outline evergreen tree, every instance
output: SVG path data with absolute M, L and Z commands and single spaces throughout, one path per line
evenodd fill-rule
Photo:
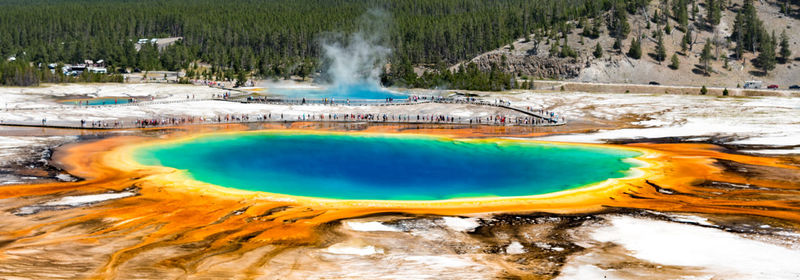
M 614 47 L 612 48 L 618 51 L 621 51 L 622 45 L 621 40 L 620 38 L 616 38 L 612 47 Z
M 743 35 L 744 29 L 744 15 L 741 9 L 737 13 L 734 22 L 734 31 L 731 37 L 735 38 L 736 45 L 735 48 L 735 54 L 738 59 L 742 59 L 744 50 L 744 33 Z
M 615 5 L 612 17 L 608 25 L 609 33 L 612 37 L 625 39 L 630 32 L 630 26 L 627 19 L 627 13 L 623 7 L 621 7 L 621 4 L 617 4 L 619 5 Z M 618 2 L 617 3 L 622 3 Z
M 559 46 L 559 42 L 558 40 L 554 40 L 551 45 L 551 47 L 549 53 L 551 57 L 559 56 L 561 53 Z
M 687 29 L 681 42 L 681 50 L 684 52 L 686 52 L 692 44 L 692 31 L 691 29 Z
M 789 60 L 791 55 L 791 51 L 789 48 L 789 44 L 788 37 L 784 29 L 781 34 L 780 48 L 779 52 L 782 59 L 783 63 L 787 63 Z
M 576 58 L 577 56 L 577 52 L 575 52 L 568 44 L 567 39 L 565 36 L 564 40 L 559 57 L 566 58 L 564 57 L 569 57 Z
M 688 27 L 688 21 L 687 0 L 673 0 L 673 12 L 679 25 L 681 30 L 685 32 Z
M 641 47 L 640 40 L 637 40 L 637 38 L 632 38 L 630 48 L 627 54 L 630 57 L 636 59 L 640 59 L 641 57 L 642 52 Z
M 760 69 L 766 74 L 775 68 L 776 60 L 774 43 L 769 36 L 764 36 L 767 38 L 762 40 L 761 45 L 761 50 L 756 60 L 756 66 Z
M 310 74 L 310 70 L 313 66 L 307 63 L 303 63 L 299 68 L 297 71 L 297 75 L 300 76 L 303 81 L 305 81 L 306 77 Z
M 247 81 L 247 74 L 243 71 L 241 71 L 237 74 L 235 86 L 238 87 L 244 86 Z
M 706 95 L 708 92 L 708 91 L 705 85 L 703 85 L 700 90 L 700 94 L 702 95 Z
M 601 58 L 603 55 L 603 50 L 599 43 L 600 42 L 597 42 L 593 52 L 593 55 L 597 58 Z
M 720 23 L 722 11 L 721 10 L 722 0 L 706 0 L 707 18 L 711 26 L 715 26 Z
M 591 38 L 598 38 L 601 32 L 602 22 L 602 20 L 598 19 L 593 20 L 593 21 L 591 33 Z
M 657 61 L 662 62 L 666 59 L 666 51 L 663 40 L 663 37 L 660 33 L 658 37 L 657 35 L 657 43 L 655 51 L 655 57 L 654 57 Z
M 669 19 L 671 16 L 669 6 L 669 0 L 660 0 L 660 9 L 662 12 L 662 16 L 660 20 L 661 23 L 668 25 L 669 23 Z
M 710 68 L 709 64 L 712 59 L 712 55 L 711 42 L 706 42 L 706 43 L 703 49 L 700 57 L 700 61 L 703 65 L 703 70 L 705 75 L 708 75 Z
M 679 59 L 677 55 L 678 54 L 673 54 L 673 55 L 671 58 L 671 65 L 670 63 L 669 67 L 675 70 L 679 69 L 680 63 Z
M 759 45 L 764 37 L 768 37 L 769 36 L 763 26 L 762 21 L 758 18 L 756 10 L 751 0 L 744 0 L 743 5 L 739 12 L 739 14 L 735 20 L 734 29 L 732 36 L 737 39 L 737 49 L 739 48 L 738 44 L 742 45 L 741 49 L 750 51 L 751 52 L 756 52 L 756 50 L 760 50 Z
M 688 27 L 688 14 L 687 10 L 685 6 L 682 6 L 678 15 L 678 21 L 681 27 L 681 29 L 686 30 Z

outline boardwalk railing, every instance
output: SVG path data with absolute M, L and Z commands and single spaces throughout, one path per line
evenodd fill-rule
M 443 124 L 466 125 L 517 126 L 552 126 L 557 125 L 543 122 L 536 122 L 531 118 L 523 118 L 511 116 L 465 118 L 434 114 L 396 114 L 392 115 L 386 114 L 352 114 L 330 113 L 302 114 L 277 114 L 268 113 L 264 114 L 239 115 L 235 116 L 230 115 L 211 117 L 163 117 L 138 120 L 134 119 L 90 122 L 56 120 L 36 121 L 2 121 L 0 125 L 13 126 L 82 129 L 120 129 L 143 128 L 211 124 L 264 123 L 273 122 L 278 123 L 301 122 L 357 123 L 384 123 L 407 124 Z
M 260 97 L 262 98 L 253 98 L 234 100 L 227 100 L 245 103 L 253 103 L 283 105 L 299 105 L 310 104 L 333 105 L 362 106 L 381 106 L 404 105 L 411 105 L 423 103 L 462 104 L 469 104 L 485 106 L 492 106 L 506 109 L 514 111 L 546 121 L 552 125 L 562 125 L 566 123 L 565 119 L 555 117 L 554 115 L 540 114 L 536 111 L 528 110 L 507 105 L 502 102 L 492 102 L 476 99 L 472 100 L 468 99 L 449 98 L 427 97 L 422 99 L 412 100 L 407 98 L 391 100 L 387 99 L 353 99 L 317 98 L 315 99 L 305 98 Z
M 432 101 L 437 103 L 456 104 L 472 104 L 486 106 L 491 106 L 498 107 L 514 111 L 533 117 L 544 120 L 553 125 L 562 125 L 566 123 L 566 120 L 562 118 L 560 119 L 553 116 L 548 117 L 547 114 L 542 115 L 536 112 L 536 111 L 513 107 L 505 102 L 490 102 L 482 100 L 472 100 L 450 99 L 440 99 Z
M 242 115 L 234 116 L 230 115 L 210 117 L 196 117 L 156 116 L 146 119 L 121 119 L 106 121 L 87 122 L 77 121 L 49 120 L 45 122 L 33 121 L 0 121 L 0 125 L 84 129 L 116 129 L 172 126 L 196 124 L 220 124 L 235 123 L 308 121 L 321 122 L 367 123 L 441 124 L 489 125 L 514 126 L 556 126 L 566 124 L 565 119 L 552 116 L 542 115 L 535 111 L 513 107 L 504 102 L 492 102 L 476 99 L 459 99 L 455 98 L 427 97 L 416 99 L 381 100 L 377 99 L 346 99 L 342 100 L 332 99 L 274 98 L 261 97 L 240 99 L 236 100 L 216 98 L 210 99 L 182 99 L 158 101 L 147 101 L 121 104 L 68 106 L 58 106 L 42 108 L 16 108 L 7 110 L 40 110 L 90 108 L 105 108 L 111 106 L 141 106 L 157 104 L 169 104 L 189 102 L 214 100 L 219 101 L 284 105 L 303 105 L 310 104 L 334 106 L 387 106 L 410 105 L 426 103 L 457 104 L 470 104 L 482 106 L 492 106 L 509 110 L 525 116 L 503 115 L 487 117 L 464 118 L 440 114 L 374 114 L 333 112 L 329 113 L 301 114 L 274 114 L 267 112 L 260 114 Z
M 407 99 L 347 99 L 325 98 L 296 98 L 274 97 L 250 97 L 252 98 L 229 99 L 227 101 L 246 103 L 271 104 L 278 105 L 319 105 L 342 106 L 379 106 L 402 105 L 410 105 L 431 102 L 431 100 L 420 100 L 414 101 Z

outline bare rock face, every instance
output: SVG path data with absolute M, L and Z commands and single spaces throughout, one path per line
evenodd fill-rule
M 472 60 L 481 70 L 486 71 L 490 70 L 493 64 L 500 66 L 503 71 L 509 73 L 517 73 L 532 76 L 538 78 L 568 79 L 577 77 L 586 65 L 577 59 L 569 58 L 563 58 L 547 57 L 528 55 L 519 55 L 497 52 L 499 53 L 489 53 L 479 56 Z

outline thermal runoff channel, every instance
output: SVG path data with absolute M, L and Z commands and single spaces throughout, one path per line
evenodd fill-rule
M 399 135 L 298 134 L 292 133 L 258 132 L 211 135 L 168 143 L 145 146 L 135 151 L 135 159 L 144 165 L 161 165 L 186 171 L 191 178 L 221 186 L 239 189 L 300 196 L 339 199 L 391 200 L 436 200 L 456 198 L 506 196 L 524 196 L 556 192 L 626 175 L 634 163 L 627 159 L 638 156 L 638 152 L 619 149 L 572 145 L 563 145 L 505 140 L 454 140 L 445 138 Z

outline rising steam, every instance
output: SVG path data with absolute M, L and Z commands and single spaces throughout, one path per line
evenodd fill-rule
M 357 32 L 348 35 L 336 34 L 329 34 L 322 41 L 322 48 L 326 67 L 325 73 L 333 88 L 371 87 L 377 90 L 380 86 L 380 76 L 382 68 L 386 63 L 391 51 L 389 47 L 387 32 L 389 31 L 391 19 L 388 14 L 382 11 L 371 10 L 360 18 Z

